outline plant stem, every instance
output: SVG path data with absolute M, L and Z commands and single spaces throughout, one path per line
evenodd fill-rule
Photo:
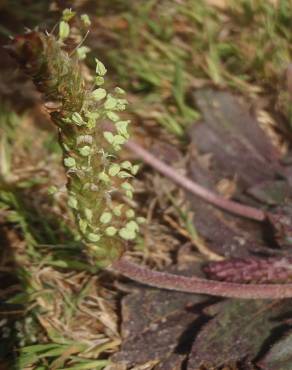
M 133 141 L 131 139 L 124 145 L 133 152 L 145 162 L 162 174 L 170 179 L 183 188 L 211 204 L 217 207 L 234 214 L 257 221 L 262 222 L 266 219 L 267 216 L 264 211 L 229 200 L 226 199 L 218 195 L 196 183 L 184 176 L 178 173 L 171 167 L 160 160 L 149 152 Z
M 205 294 L 216 296 L 231 298 L 250 299 L 277 299 L 292 298 L 292 284 L 243 284 L 220 282 L 201 278 L 181 276 L 169 273 L 155 271 L 138 265 L 123 258 L 111 264 L 116 271 L 129 278 L 140 283 L 148 285 L 153 287 L 188 293 Z

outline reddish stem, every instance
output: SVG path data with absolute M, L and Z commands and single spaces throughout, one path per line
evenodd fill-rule
M 275 299 L 292 298 L 292 284 L 243 284 L 220 282 L 194 277 L 188 277 L 162 272 L 154 271 L 150 269 L 143 267 L 124 259 L 120 259 L 119 261 L 113 263 L 112 267 L 117 271 L 123 275 L 138 282 L 158 288 L 183 292 L 188 293 L 205 294 L 224 297 L 247 299 Z
M 184 176 L 178 173 L 171 167 L 161 161 L 156 157 L 131 140 L 126 143 L 127 147 L 144 161 L 165 176 L 169 178 L 177 184 L 188 191 L 198 196 L 213 205 L 227 211 L 240 216 L 262 222 L 266 219 L 266 214 L 261 210 L 232 201 L 219 196 L 216 194 L 208 190 Z

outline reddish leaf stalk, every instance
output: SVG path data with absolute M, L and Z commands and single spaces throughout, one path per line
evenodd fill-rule
M 252 299 L 277 299 L 292 298 L 292 284 L 242 284 L 222 282 L 194 277 L 188 277 L 161 272 L 151 270 L 130 262 L 125 259 L 121 259 L 118 261 L 113 263 L 112 267 L 121 274 L 135 281 L 158 288 L 183 292 L 187 293 L 206 294 L 214 296 L 219 296 L 229 298 Z
M 144 161 L 163 175 L 169 178 L 181 187 L 211 204 L 217 207 L 234 214 L 257 221 L 261 222 L 266 219 L 266 214 L 261 210 L 232 201 L 223 198 L 187 178 L 177 172 L 171 167 L 161 161 L 139 145 L 131 140 L 130 140 L 124 145 Z

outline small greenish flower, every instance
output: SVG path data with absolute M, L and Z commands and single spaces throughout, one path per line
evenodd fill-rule
M 120 121 L 115 123 L 116 128 L 117 128 L 118 133 L 126 137 L 127 138 L 129 137 L 128 130 L 128 125 L 130 121 L 126 120 L 128 121 Z
M 117 229 L 115 227 L 111 226 L 107 227 L 105 231 L 106 235 L 110 236 L 114 236 L 117 232 Z
M 124 95 L 126 94 L 125 90 L 121 89 L 123 88 L 117 87 L 114 89 L 117 94 Z
M 117 102 L 115 109 L 118 111 L 122 111 L 126 109 L 126 106 L 128 103 L 126 99 L 118 99 Z
M 114 138 L 114 134 L 113 136 L 112 132 L 106 131 L 103 133 L 104 138 L 111 144 L 113 144 Z
M 109 183 L 110 182 L 110 178 L 109 177 L 105 172 L 100 172 L 98 176 L 99 180 L 105 183 Z
M 79 136 L 78 136 L 76 141 L 77 143 L 77 145 L 84 144 L 82 143 L 92 144 L 93 142 L 93 137 L 90 135 L 81 135 Z
M 89 233 L 87 234 L 87 238 L 90 242 L 94 242 L 94 243 L 99 241 L 100 239 L 100 235 L 98 234 L 93 233 Z
M 70 196 L 68 200 L 68 206 L 73 209 L 78 209 L 78 202 L 76 198 L 72 196 Z
M 49 195 L 53 195 L 57 193 L 58 192 L 58 188 L 55 186 L 50 186 L 48 189 L 48 193 Z
M 110 167 L 108 172 L 110 176 L 115 176 L 120 172 L 120 168 L 119 164 L 117 164 L 113 163 Z
M 83 156 L 86 157 L 90 155 L 91 153 L 91 147 L 89 146 L 83 146 L 83 147 L 78 149 L 79 153 Z
M 85 216 L 88 222 L 91 222 L 93 217 L 93 213 L 91 209 L 87 208 L 85 208 L 84 211 Z
M 125 182 L 121 184 L 121 186 L 124 190 L 128 190 L 132 191 L 134 190 L 133 186 L 129 183 L 127 182 Z
M 99 101 L 105 98 L 107 94 L 106 90 L 102 88 L 99 88 L 97 89 L 92 92 L 92 96 L 94 100 Z
M 83 234 L 86 234 L 87 229 L 88 225 L 87 221 L 83 220 L 84 219 L 79 219 L 79 223 L 78 221 L 80 230 Z
M 81 20 L 83 23 L 85 27 L 90 27 L 91 23 L 89 16 L 86 14 L 82 14 L 80 18 L 81 18 Z
M 73 122 L 77 125 L 80 126 L 85 125 L 86 123 L 78 112 L 74 112 L 72 115 L 72 117 L 71 117 Z
M 128 140 L 123 137 L 124 136 L 118 135 L 114 135 L 113 145 L 122 145 Z
M 139 231 L 139 226 L 136 221 L 132 220 L 130 221 L 126 224 L 126 228 L 130 230 L 132 230 L 136 232 Z
M 64 40 L 65 39 L 69 36 L 70 32 L 70 28 L 69 24 L 65 21 L 61 21 L 59 25 L 59 36 L 60 40 Z
M 119 232 L 120 237 L 125 240 L 134 240 L 136 238 L 136 234 L 134 230 L 128 229 L 124 227 L 125 228 L 120 229 Z
M 107 98 L 104 104 L 104 108 L 107 110 L 111 110 L 115 108 L 117 106 L 118 102 L 119 101 L 110 94 L 107 97 Z
M 64 165 L 69 168 L 73 168 L 76 167 L 76 162 L 74 158 L 70 157 L 66 157 L 64 160 Z
M 128 178 L 132 177 L 132 175 L 125 171 L 121 171 L 118 173 L 118 177 L 123 178 Z
M 139 170 L 140 166 L 138 165 L 133 165 L 131 169 L 131 173 L 134 175 L 136 175 Z
M 130 190 L 126 190 L 125 195 L 126 193 L 127 198 L 132 199 L 133 199 L 133 192 Z
M 107 71 L 103 63 L 97 59 L 95 57 L 96 67 L 96 72 L 99 76 L 103 76 L 105 75 Z
M 109 119 L 114 122 L 116 122 L 121 118 L 114 112 L 110 111 L 109 110 L 106 114 Z
M 132 165 L 130 161 L 123 161 L 121 164 L 121 166 L 123 169 L 130 170 L 132 167 Z
M 89 52 L 90 52 L 90 48 L 85 46 L 80 46 L 82 47 L 77 48 L 76 52 L 77 52 L 78 59 L 80 60 L 84 60 Z
M 146 221 L 147 220 L 143 217 L 137 217 L 136 220 L 138 223 L 139 224 L 144 224 Z
M 134 210 L 130 209 L 129 208 L 126 212 L 126 217 L 129 218 L 134 218 L 135 217 L 135 213 Z
M 62 15 L 62 20 L 66 22 L 70 21 L 76 14 L 77 13 L 71 10 L 73 9 L 69 9 L 67 8 L 63 10 Z
M 104 224 L 106 224 L 110 222 L 112 218 L 112 214 L 109 212 L 104 212 L 100 217 L 100 222 Z
M 104 78 L 100 76 L 96 76 L 95 79 L 95 85 L 100 86 L 104 84 Z
M 120 217 L 122 213 L 122 209 L 124 205 L 122 204 L 119 205 L 114 207 L 113 210 L 112 210 L 115 216 Z

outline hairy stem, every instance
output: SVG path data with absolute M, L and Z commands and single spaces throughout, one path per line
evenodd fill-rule
M 194 277 L 188 277 L 161 272 L 151 270 L 130 262 L 123 258 L 113 263 L 112 266 L 116 271 L 133 280 L 153 287 L 188 293 L 205 294 L 216 296 L 231 298 L 252 299 L 277 299 L 292 298 L 292 284 L 243 284 L 220 282 Z

